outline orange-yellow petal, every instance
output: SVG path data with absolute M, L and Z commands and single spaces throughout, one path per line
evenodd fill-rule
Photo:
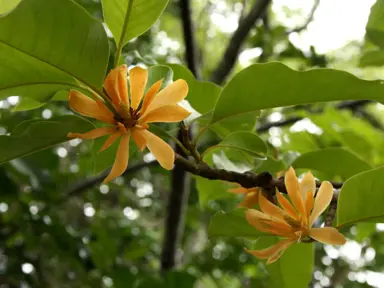
M 178 122 L 183 120 L 188 117 L 191 113 L 182 107 L 178 105 L 167 105 L 151 111 L 145 115 L 145 116 L 140 119 L 140 122 L 148 123 L 155 122 Z
M 275 262 L 282 256 L 286 249 L 297 241 L 296 238 L 285 245 L 284 248 L 279 251 L 275 254 L 269 258 L 268 259 L 266 263 L 267 265 L 271 264 Z
M 148 71 L 138 66 L 137 66 L 129 70 L 129 81 L 130 85 L 131 101 L 131 107 L 135 110 L 137 109 L 143 97 L 145 88 L 147 83 L 148 75 Z
M 281 236 L 293 236 L 293 231 L 292 227 L 283 220 L 278 219 L 266 214 L 254 209 L 248 209 L 245 213 L 246 219 L 250 225 L 254 226 L 258 230 L 263 231 L 261 232 L 266 232 Z
M 311 211 L 313 207 L 314 201 L 314 195 L 312 190 L 308 190 L 306 195 L 305 202 L 306 218 L 308 219 L 310 217 Z
M 333 195 L 333 187 L 331 183 L 326 181 L 323 181 L 316 195 L 312 212 L 310 216 L 310 226 L 313 226 L 312 225 L 317 218 L 321 215 L 331 202 Z
M 161 80 L 160 80 L 153 84 L 146 94 L 144 98 L 142 106 L 140 112 L 141 115 L 144 115 L 148 107 L 152 102 L 155 97 L 159 91 L 161 87 L 163 80 L 162 78 Z
M 103 145 L 99 150 L 98 152 L 101 152 L 109 148 L 117 139 L 117 138 L 121 136 L 121 135 L 122 134 L 117 132 L 109 136 Z
M 276 191 L 276 195 L 278 202 L 280 205 L 289 216 L 294 219 L 298 220 L 300 217 L 297 212 L 292 205 L 281 193 L 277 192 Z
M 273 204 L 262 195 L 262 193 L 260 193 L 259 196 L 259 204 L 261 211 L 273 217 L 281 220 L 284 221 L 284 211 L 280 208 L 277 206 Z
M 75 111 L 84 116 L 91 117 L 104 122 L 111 124 L 115 121 L 113 119 L 114 115 L 100 100 L 96 101 L 79 92 L 75 90 L 71 90 L 68 96 L 68 102 L 71 109 Z
M 306 198 L 307 193 L 310 189 L 314 194 L 316 190 L 316 183 L 314 178 L 311 172 L 307 172 L 304 176 L 300 183 L 300 186 L 301 190 L 303 199 L 307 199 Z
M 228 192 L 235 194 L 245 194 L 249 193 L 248 189 L 243 187 L 238 187 L 229 189 L 228 188 Z
M 100 127 L 102 128 L 97 128 L 85 133 L 68 133 L 67 137 L 70 138 L 78 138 L 88 140 L 94 139 L 110 134 L 112 134 L 117 130 L 113 127 Z
M 303 198 L 301 194 L 300 189 L 299 183 L 294 170 L 291 166 L 286 173 L 285 176 L 285 185 L 289 196 L 294 206 L 299 213 L 304 216 L 305 215 L 305 211 Z
M 146 144 L 148 148 L 163 168 L 168 169 L 166 170 L 171 170 L 173 167 L 175 156 L 174 152 L 171 146 L 159 137 L 152 133 L 147 130 L 143 130 L 139 132 L 145 139 L 146 140 Z
M 295 239 L 283 239 L 274 245 L 264 249 L 258 250 L 251 250 L 245 249 L 245 251 L 256 257 L 260 259 L 266 259 L 278 254 L 279 254 L 279 252 L 285 252 L 283 251 L 298 240 Z M 281 257 L 282 253 L 280 253 L 279 257 L 280 255 Z M 275 261 L 277 260 L 276 258 Z
M 147 142 L 145 138 L 141 133 L 143 130 L 136 129 L 132 129 L 131 135 L 133 139 L 141 152 L 142 151 L 145 149 Z
M 106 179 L 102 183 L 106 183 L 110 181 L 123 174 L 126 169 L 128 165 L 129 155 L 129 144 L 130 136 L 128 133 L 124 135 L 121 138 L 114 163 L 110 172 Z
M 188 86 L 186 81 L 182 79 L 179 79 L 159 92 L 149 105 L 145 112 L 146 113 L 147 113 L 163 106 L 170 105 L 174 105 L 178 103 L 184 99 L 187 96 L 188 92 Z
M 332 227 L 325 227 L 321 228 L 314 228 L 310 229 L 309 233 L 309 237 L 313 238 L 315 240 L 326 244 L 335 245 L 341 245 L 345 244 L 346 240 L 343 234 L 342 234 L 336 229 Z
M 120 106 L 121 101 L 129 107 L 128 91 L 127 78 L 127 65 L 121 65 L 116 68 L 111 70 L 106 78 L 104 83 L 104 87 L 107 93 L 115 107 L 118 111 Z
M 238 206 L 241 207 L 251 208 L 257 204 L 258 204 L 259 200 L 259 196 L 260 192 L 259 190 L 257 191 L 247 193 L 243 200 Z

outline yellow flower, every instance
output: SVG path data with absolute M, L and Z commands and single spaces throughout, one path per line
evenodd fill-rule
M 186 97 L 188 90 L 188 84 L 182 79 L 176 81 L 159 92 L 163 80 L 154 83 L 144 97 L 148 76 L 148 70 L 138 67 L 132 68 L 129 72 L 129 82 L 130 94 L 128 94 L 127 75 L 127 65 L 122 65 L 110 71 L 104 83 L 104 88 L 112 104 L 115 111 L 111 111 L 99 98 L 94 100 L 75 90 L 71 90 L 69 94 L 69 106 L 75 111 L 85 116 L 91 117 L 111 125 L 92 130 L 84 134 L 76 133 L 69 133 L 68 138 L 95 139 L 109 134 L 109 136 L 99 152 L 109 148 L 120 137 L 120 141 L 115 160 L 110 173 L 104 181 L 105 183 L 121 175 L 127 169 L 129 156 L 129 142 L 131 137 L 142 152 L 146 146 L 159 162 L 161 166 L 168 170 L 172 169 L 175 155 L 173 149 L 163 140 L 147 130 L 147 123 L 158 122 L 179 122 L 186 118 L 191 113 L 176 104 Z
M 259 194 L 261 193 L 261 189 L 257 187 L 251 188 L 246 188 L 242 187 L 239 185 L 240 187 L 233 188 L 228 190 L 228 192 L 235 194 L 245 194 L 245 196 L 242 202 L 237 206 L 242 207 L 250 208 L 257 204 L 258 204 L 259 198 Z
M 291 202 L 286 199 L 281 193 L 277 192 L 276 195 L 280 207 L 270 202 L 260 193 L 259 198 L 259 204 L 261 211 L 250 209 L 246 211 L 246 218 L 249 223 L 258 230 L 264 232 L 273 234 L 284 238 L 274 245 L 265 249 L 259 250 L 245 250 L 249 253 L 261 259 L 268 259 L 267 264 L 275 262 L 283 253 L 287 248 L 293 244 L 309 238 L 328 244 L 335 245 L 343 245 L 346 241 L 343 235 L 334 228 L 330 227 L 316 228 L 312 228 L 313 223 L 321 215 L 331 202 L 333 194 L 333 187 L 331 183 L 325 181 L 321 185 L 315 198 L 316 185 L 315 180 L 309 171 L 304 177 L 300 184 L 292 167 L 287 172 L 285 176 L 285 185 Z

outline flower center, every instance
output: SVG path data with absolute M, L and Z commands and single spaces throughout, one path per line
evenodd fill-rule
M 138 110 L 135 110 L 129 107 L 125 104 L 124 103 L 120 103 L 119 110 L 119 115 L 115 116 L 114 118 L 117 122 L 122 123 L 125 127 L 126 129 L 130 129 L 137 125 L 140 117 L 140 114 Z

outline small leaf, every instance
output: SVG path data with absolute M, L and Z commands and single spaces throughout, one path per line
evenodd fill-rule
M 256 238 L 260 236 L 269 236 L 269 235 L 259 231 L 255 228 L 249 224 L 245 218 L 244 209 L 238 209 L 231 212 L 227 212 L 221 211 L 217 212 L 211 219 L 208 230 L 209 237 L 241 237 Z
M 196 187 L 198 192 L 200 205 L 202 208 L 206 207 L 209 203 L 211 201 L 221 199 L 234 198 L 234 195 L 227 191 L 229 188 L 227 184 L 225 182 L 221 181 L 215 181 L 200 177 L 196 177 Z
M 309 244 L 299 243 L 293 245 L 288 248 L 277 262 L 267 265 L 266 266 L 269 276 L 270 281 L 268 287 L 285 288 L 307 288 L 312 278 L 314 262 L 314 247 L 313 243 Z M 260 237 L 256 243 L 254 250 L 266 248 L 275 244 L 280 240 L 274 236 L 272 237 Z
M 368 81 L 360 79 L 348 72 L 331 69 L 314 69 L 303 72 L 296 71 L 289 68 L 283 64 L 275 62 L 276 63 L 256 64 L 249 66 L 233 77 L 231 81 L 225 86 L 217 101 L 211 122 L 214 123 L 233 116 L 263 109 L 286 106 L 330 101 L 367 99 L 380 101 L 384 100 L 384 81 Z
M 222 148 L 227 148 L 236 149 L 244 152 L 256 158 L 265 159 L 265 155 L 268 149 L 264 141 L 257 135 L 250 132 L 241 131 L 235 132 L 230 134 L 225 138 L 218 144 L 207 149 L 204 153 L 213 149 Z
M 358 222 L 383 222 L 384 218 L 384 211 L 383 207 L 384 199 L 384 189 L 383 191 L 384 183 L 384 167 L 379 168 L 361 173 L 352 177 L 345 182 L 341 190 L 338 201 L 337 210 L 337 223 L 338 227 L 352 224 Z
M 82 118 L 71 115 L 67 115 L 63 116 L 55 117 L 49 120 L 31 120 L 23 122 L 18 126 L 10 136 L 0 136 L 0 164 L 11 160 L 20 157 L 30 154 L 49 147 L 69 140 L 67 136 L 69 132 L 83 133 L 93 129 L 94 127 L 92 123 Z
M 45 105 L 47 103 L 43 103 L 33 99 L 34 98 L 28 98 L 22 97 L 24 98 L 21 98 L 17 105 L 12 109 L 12 112 L 25 111 L 36 109 L 41 107 Z
M 168 0 L 102 0 L 102 3 L 104 18 L 115 39 L 117 45 L 122 47 L 129 41 L 147 31 L 160 16 L 168 3 Z
M 366 162 L 358 157 L 354 154 L 342 148 L 326 148 L 321 150 L 313 151 L 303 154 L 297 158 L 292 164 L 293 168 L 298 168 L 313 169 L 322 172 L 326 172 L 336 176 L 340 176 L 344 178 L 348 178 L 354 175 L 364 171 L 372 169 L 372 167 Z

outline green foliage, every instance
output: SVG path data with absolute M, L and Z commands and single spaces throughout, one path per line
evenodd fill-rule
M 161 14 L 165 8 L 169 0 L 102 0 L 103 8 L 104 18 L 115 39 L 117 45 L 121 47 L 134 38 L 142 34 L 149 29 Z
M 372 169 L 372 168 L 369 164 L 358 157 L 354 154 L 342 148 L 326 148 L 320 150 L 308 152 L 298 157 L 291 165 L 295 168 L 300 168 L 311 169 L 319 171 L 328 173 L 335 176 L 340 176 L 344 178 L 348 178 L 354 175 L 364 171 Z
M 302 288 L 308 287 L 309 282 L 311 281 L 314 262 L 314 244 L 302 244 L 296 244 L 288 248 L 281 257 L 279 261 L 267 266 L 267 268 L 269 275 L 269 287 L 274 287 L 278 288 L 282 287 L 287 288 Z M 275 244 L 280 240 L 276 237 L 260 237 L 256 243 L 256 247 L 252 247 L 256 250 L 268 247 Z
M 41 102 L 46 101 L 54 95 L 58 90 L 74 88 L 81 89 L 81 83 L 98 90 L 101 88 L 105 73 L 109 50 L 106 34 L 101 23 L 95 20 L 81 7 L 69 0 L 59 0 L 54 2 L 49 0 L 23 0 L 12 12 L 0 17 L 0 98 L 4 98 L 10 95 L 17 95 L 32 98 Z
M 0 136 L 0 163 L 1 163 L 36 152 L 40 150 L 69 140 L 67 136 L 68 132 L 79 133 L 87 132 L 95 127 L 87 120 L 74 116 L 66 115 L 68 116 L 61 116 L 53 118 L 50 120 L 30 120 L 20 123 L 20 125 L 16 127 L 10 136 Z
M 218 211 L 212 218 L 208 229 L 208 233 L 209 237 L 239 237 L 256 238 L 260 236 L 265 236 L 266 234 L 257 230 L 248 223 L 245 218 L 244 209 L 238 209 L 231 212 Z
M 375 4 L 372 6 L 371 11 L 368 22 L 366 28 L 366 37 L 376 45 L 383 49 L 384 47 L 384 21 L 383 17 L 384 13 L 384 1 L 382 0 L 377 0 Z
M 383 187 L 383 176 L 384 168 L 382 167 L 361 173 L 352 177 L 345 182 L 341 190 L 338 202 L 337 213 L 337 225 L 339 226 L 350 225 L 357 222 L 383 222 L 384 212 L 382 205 L 384 200 Z
M 250 112 L 268 108 L 330 101 L 345 100 L 367 99 L 383 101 L 384 89 L 383 81 L 364 81 L 344 71 L 340 71 L 332 69 L 314 69 L 309 71 L 301 72 L 295 71 L 280 63 L 268 63 L 266 64 L 255 64 L 246 68 L 236 75 L 224 88 L 216 104 L 211 122 L 214 123 L 227 118 Z

